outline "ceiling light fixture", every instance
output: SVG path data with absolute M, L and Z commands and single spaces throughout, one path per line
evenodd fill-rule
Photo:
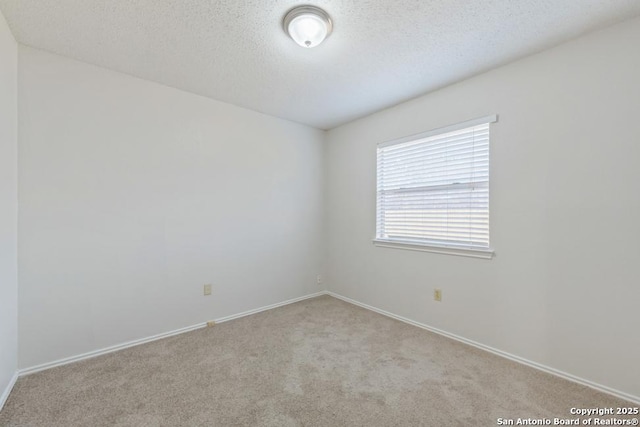
M 331 33 L 333 25 L 329 15 L 323 10 L 314 6 L 306 5 L 293 8 L 285 15 L 283 23 L 285 32 L 299 45 L 303 47 L 310 48 L 317 46 Z

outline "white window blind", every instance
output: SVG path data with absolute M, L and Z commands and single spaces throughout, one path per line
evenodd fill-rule
M 497 120 L 497 116 L 490 116 L 395 141 L 379 144 L 377 154 L 377 224 L 376 241 L 472 250 L 489 250 L 489 157 L 490 123 Z

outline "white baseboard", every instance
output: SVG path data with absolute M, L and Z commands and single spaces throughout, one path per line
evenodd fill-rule
M 173 336 L 199 329 L 207 326 L 207 322 L 203 322 L 198 324 L 193 325 L 167 332 L 115 345 L 85 353 L 22 369 L 19 370 L 19 376 L 23 376 L 60 366 L 99 356 L 131 347 Z M 326 294 L 324 291 L 273 304 L 217 319 L 213 319 L 215 323 L 221 323 L 242 317 L 254 314 L 279 307 Z
M 73 356 L 45 363 L 27 368 L 20 369 L 19 375 L 23 376 L 60 366 L 99 356 L 124 349 L 150 342 L 202 328 L 207 326 L 206 322 L 155 335 L 119 344 Z
M 322 291 L 316 293 L 265 306 L 213 320 L 217 323 L 221 323 L 308 299 L 324 295 L 328 295 L 352 304 L 403 322 L 472 346 L 533 368 L 594 389 L 640 405 L 640 397 L 629 394 L 570 374 L 529 360 L 436 328 L 421 323 L 351 299 L 330 291 Z M 206 327 L 206 322 L 140 339 L 81 354 L 19 370 L 14 376 L 0 397 L 0 408 L 1 410 L 19 376 L 23 376 L 51 368 L 68 364 L 135 346 Z
M 232 320 L 242 317 L 273 309 L 279 307 L 312 298 L 328 294 L 326 291 L 322 291 L 316 293 L 292 299 L 262 307 L 255 309 L 232 315 L 217 319 L 213 320 L 217 323 L 221 323 Z
M 19 375 L 18 371 L 16 371 L 11 379 L 0 397 L 0 411 L 2 410 L 17 380 Z
M 640 397 L 629 394 L 573 375 L 517 356 L 471 340 L 412 320 L 354 300 L 330 291 L 326 291 L 326 294 L 352 304 L 403 322 L 469 345 L 519 363 L 553 375 L 594 389 L 631 402 L 636 404 L 640 404 Z

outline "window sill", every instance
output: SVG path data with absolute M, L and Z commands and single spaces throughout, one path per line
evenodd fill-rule
M 442 246 L 431 246 L 393 241 L 378 239 L 373 239 L 373 245 L 380 247 L 392 248 L 408 250 L 428 252 L 442 254 L 468 257 L 484 259 L 491 259 L 494 255 L 494 251 L 491 249 L 484 250 L 480 249 L 465 249 Z

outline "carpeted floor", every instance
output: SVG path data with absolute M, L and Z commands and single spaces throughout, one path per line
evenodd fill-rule
M 496 426 L 498 418 L 577 418 L 569 413 L 571 407 L 581 408 L 630 406 L 626 402 L 504 359 L 327 296 L 322 296 L 203 329 L 20 378 L 0 415 L 0 426 L 365 426 Z

